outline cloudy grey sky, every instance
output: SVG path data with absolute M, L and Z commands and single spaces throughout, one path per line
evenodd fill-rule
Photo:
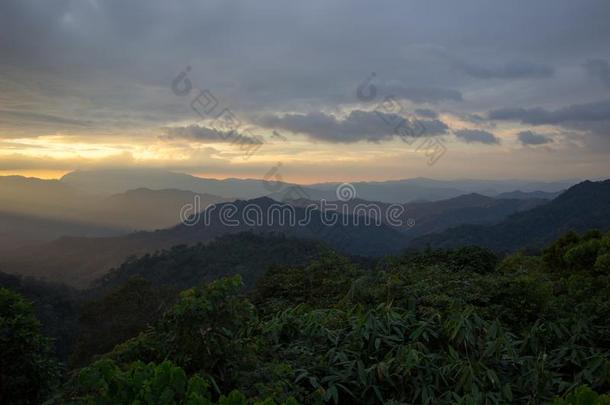
M 610 172 L 610 3 L 606 0 L 491 1 L 487 0 L 437 1 L 235 1 L 5 0 L 0 3 L 0 174 L 18 173 L 52 178 L 79 168 L 116 167 L 162 167 L 210 177 L 261 177 L 274 165 L 282 161 L 283 179 L 301 182 L 335 180 L 407 178 L 417 176 L 441 178 L 602 178 Z

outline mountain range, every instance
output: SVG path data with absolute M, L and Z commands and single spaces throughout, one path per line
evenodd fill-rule
M 197 195 L 202 209 L 212 204 L 227 200 L 211 194 L 174 189 L 154 190 L 139 188 L 116 194 L 109 195 L 91 193 L 57 180 L 44 180 L 14 176 L 0 177 L 0 242 L 5 234 L 10 240 L 0 250 L 6 250 L 9 242 L 12 247 L 48 241 L 64 236 L 115 236 L 122 235 L 138 230 L 152 230 L 170 227 L 180 222 L 180 211 L 182 207 L 194 201 Z
M 427 246 L 437 248 L 448 248 L 467 245 L 483 246 L 498 252 L 507 252 L 523 249 L 538 249 L 568 231 L 582 232 L 592 229 L 607 230 L 610 226 L 610 180 L 597 182 L 585 181 L 574 186 L 548 203 L 532 209 L 514 214 L 499 223 L 492 225 L 464 225 L 452 228 L 440 233 L 423 236 L 413 241 L 411 247 L 420 248 Z
M 559 194 L 567 182 L 550 183 L 464 180 L 449 182 L 417 178 L 401 181 L 352 183 L 358 197 L 347 202 L 337 201 L 335 182 L 301 186 L 282 183 L 283 187 L 299 189 L 301 198 L 278 201 L 266 196 L 234 200 L 227 192 L 248 195 L 260 188 L 279 199 L 278 193 L 271 193 L 267 183 L 261 180 L 218 180 L 202 179 L 184 174 L 159 171 L 156 176 L 144 177 L 144 173 L 97 171 L 72 173 L 59 180 L 43 180 L 18 177 L 0 177 L 0 226 L 0 270 L 39 277 L 84 287 L 130 258 L 181 245 L 208 243 L 220 236 L 248 232 L 259 234 L 281 234 L 304 239 L 317 240 L 347 255 L 372 257 L 394 254 L 406 248 L 482 245 L 503 253 L 524 248 L 536 249 L 566 231 L 610 227 L 610 182 L 582 182 Z M 262 225 L 245 224 L 230 225 L 219 217 L 221 208 L 231 206 L 237 216 L 243 216 L 249 207 L 256 206 L 265 214 L 272 205 L 294 208 L 297 218 L 307 217 L 308 207 L 317 206 L 308 223 L 302 226 L 277 223 L 264 217 Z M 378 227 L 352 221 L 357 204 L 375 204 L 383 211 L 388 209 L 392 200 L 405 197 L 401 204 L 405 211 L 403 224 L 397 227 L 385 221 Z M 180 211 L 196 199 L 200 198 L 202 211 L 211 204 L 217 210 L 209 216 L 209 222 L 191 225 L 180 223 Z M 339 222 L 329 227 L 322 221 L 321 194 L 337 205 Z M 374 198 L 384 191 L 385 198 Z M 494 197 L 469 190 L 480 190 Z M 361 194 L 372 197 L 365 200 Z M 437 199 L 445 194 L 449 198 Z
M 397 228 L 409 240 L 421 235 L 438 232 L 462 224 L 493 224 L 499 222 L 514 213 L 530 209 L 548 202 L 550 200 L 537 198 L 525 199 L 504 199 L 488 197 L 480 194 L 472 193 L 462 195 L 444 200 L 421 202 L 414 202 L 402 204 L 404 211 L 402 225 Z M 315 206 L 319 209 L 330 206 L 336 211 L 353 215 L 369 214 L 368 209 L 372 207 L 379 208 L 380 218 L 385 221 L 385 213 L 390 209 L 391 204 L 377 201 L 373 202 L 360 199 L 354 199 L 346 202 L 340 201 L 331 201 L 323 206 L 319 201 L 303 199 L 287 200 L 289 204 L 302 207 Z
M 76 171 L 65 175 L 58 182 L 89 194 L 116 194 L 139 188 L 147 188 L 152 190 L 175 189 L 215 195 L 230 199 L 250 199 L 266 196 L 282 201 L 288 189 L 299 188 L 302 193 L 301 197 L 316 200 L 322 199 L 331 200 L 336 199 L 336 189 L 342 183 L 319 183 L 303 185 L 260 179 L 214 179 L 197 177 L 186 174 L 158 170 L 119 169 L 107 170 Z M 452 198 L 463 194 L 476 193 L 494 197 L 502 193 L 514 191 L 556 193 L 564 190 L 577 182 L 576 180 L 549 182 L 514 180 L 437 180 L 421 178 L 385 181 L 357 182 L 350 183 L 356 192 L 356 196 L 366 200 L 393 203 L 402 203 L 423 200 L 431 201 Z
M 373 256 L 397 253 L 406 246 L 406 241 L 400 231 L 386 225 L 378 226 L 367 226 L 363 223 L 354 224 L 340 215 L 336 225 L 327 227 L 321 217 L 320 211 L 311 212 L 310 220 L 305 225 L 291 226 L 287 223 L 283 224 L 268 215 L 271 205 L 289 208 L 288 204 L 279 203 L 266 197 L 252 200 L 238 200 L 233 203 L 218 203 L 210 213 L 208 221 L 201 221 L 193 225 L 181 224 L 167 229 L 150 232 L 141 231 L 124 236 L 104 238 L 90 238 L 64 237 L 45 244 L 21 248 L 3 255 L 0 259 L 0 270 L 8 272 L 16 272 L 82 287 L 106 273 L 111 268 L 117 266 L 130 256 L 140 255 L 182 244 L 189 245 L 210 241 L 219 236 L 250 231 L 261 234 L 280 233 L 301 238 L 321 240 L 337 250 L 353 255 Z M 241 221 L 235 226 L 227 224 L 221 215 L 225 206 L 236 210 L 236 218 L 243 218 L 246 207 L 258 206 L 263 214 L 261 225 L 249 225 Z M 299 219 L 308 217 L 305 208 L 296 207 L 294 216 Z
M 57 180 L 46 180 L 16 176 L 0 176 L 0 214 L 4 219 L 0 224 L 0 251 L 20 246 L 49 241 L 64 236 L 117 236 L 140 230 L 151 230 L 167 228 L 180 222 L 180 210 L 198 198 L 202 209 L 211 204 L 238 199 L 250 199 L 267 196 L 279 201 L 285 201 L 297 198 L 314 201 L 325 200 L 336 200 L 337 183 L 324 183 L 305 185 L 250 179 L 208 179 L 161 170 L 130 170 L 75 171 Z M 418 178 L 405 180 L 381 182 L 359 182 L 351 184 L 358 199 L 388 203 L 406 203 L 451 199 L 470 192 L 502 199 L 542 200 L 553 198 L 571 182 L 477 181 L 473 180 L 445 181 Z M 487 219 L 479 222 L 475 215 L 472 223 L 488 223 Z M 24 226 L 18 226 L 20 217 Z

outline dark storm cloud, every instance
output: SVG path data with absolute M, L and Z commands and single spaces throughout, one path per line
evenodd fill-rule
M 179 2 L 160 0 L 4 0 L 0 2 L 0 68 L 14 68 L 23 73 L 18 86 L 3 87 L 0 79 L 0 96 L 22 107 L 16 117 L 17 108 L 0 104 L 0 108 L 14 112 L 1 118 L 15 126 L 26 120 L 56 128 L 82 126 L 91 122 L 96 129 L 151 128 L 174 125 L 192 117 L 187 98 L 178 98 L 170 92 L 170 81 L 187 66 L 191 66 L 190 79 L 195 86 L 209 89 L 242 118 L 274 113 L 283 125 L 308 128 L 311 139 L 325 139 L 333 142 L 378 141 L 393 138 L 382 119 L 357 114 L 341 119 L 322 114 L 298 114 L 294 112 L 350 108 L 357 101 L 356 88 L 372 70 L 389 85 L 380 85 L 377 101 L 391 94 L 409 103 L 441 105 L 438 110 L 461 117 L 491 109 L 493 118 L 535 123 L 561 124 L 577 115 L 584 122 L 595 123 L 576 104 L 599 96 L 590 96 L 591 89 L 574 87 L 569 76 L 563 83 L 562 68 L 573 66 L 575 61 L 592 60 L 585 65 L 590 75 L 607 83 L 607 65 L 599 56 L 610 55 L 610 6 L 606 0 L 555 0 L 496 2 L 480 0 L 417 2 L 346 0 L 313 0 L 306 2 L 223 0 L 186 0 Z M 546 105 L 567 94 L 566 105 L 574 104 L 576 110 L 514 109 L 497 110 L 499 106 L 512 105 Z M 448 131 L 431 110 L 417 114 L 431 120 L 426 122 L 432 134 Z M 534 79 L 525 87 L 497 88 L 491 79 Z M 48 76 L 58 79 L 59 85 L 36 89 L 31 83 L 49 83 Z M 27 102 L 35 93 L 44 93 L 45 101 L 33 106 Z M 558 94 L 547 93 L 549 82 L 556 84 Z M 293 116 L 276 114 L 291 111 Z
M 505 108 L 490 111 L 488 115 L 490 119 L 497 120 L 512 120 L 533 125 L 556 124 L 560 124 L 572 122 L 585 122 L 606 121 L 610 121 L 610 99 L 600 101 L 580 104 L 576 104 L 555 110 L 548 110 L 540 107 L 532 108 Z
M 608 61 L 604 59 L 590 59 L 583 65 L 588 75 L 592 78 L 599 81 L 606 86 L 610 88 L 610 67 Z
M 165 140 L 182 139 L 196 141 L 204 143 L 213 143 L 234 142 L 235 139 L 239 139 L 239 143 L 254 145 L 262 143 L 261 139 L 251 135 L 238 132 L 239 131 L 224 131 L 197 125 L 188 125 L 190 126 L 176 127 L 169 127 L 163 128 L 165 135 L 161 138 Z
M 193 74 L 206 86 L 226 94 L 234 91 L 244 105 L 255 102 L 276 106 L 292 100 L 315 99 L 330 103 L 348 100 L 366 71 L 381 70 L 385 78 L 403 83 L 395 94 L 415 102 L 458 101 L 462 99 L 459 81 L 449 77 L 450 63 L 435 63 L 428 58 L 423 43 L 448 50 L 467 62 L 464 67 L 473 76 L 483 78 L 496 77 L 511 78 L 548 76 L 552 68 L 532 62 L 497 63 L 489 60 L 531 60 L 542 51 L 547 59 L 559 62 L 570 58 L 573 49 L 607 49 L 610 30 L 607 23 L 608 7 L 604 1 L 590 0 L 576 3 L 569 0 L 529 2 L 521 6 L 506 2 L 489 3 L 476 0 L 433 2 L 380 2 L 373 7 L 366 1 L 313 1 L 297 5 L 273 0 L 262 3 L 217 0 L 172 2 L 158 0 L 136 1 L 101 0 L 71 1 L 4 0 L 0 5 L 0 51 L 3 60 L 55 71 L 65 77 L 104 77 L 113 82 L 134 80 L 143 83 L 165 84 L 187 64 L 193 65 Z
M 519 141 L 524 145 L 541 145 L 551 143 L 553 142 L 552 138 L 542 134 L 535 133 L 531 131 L 522 131 L 517 134 Z
M 463 130 L 459 130 L 454 132 L 457 138 L 461 139 L 467 143 L 479 143 L 491 145 L 492 144 L 500 144 L 500 139 L 493 134 L 487 131 L 474 129 L 465 129 Z
M 509 62 L 502 66 L 488 67 L 462 62 L 456 63 L 456 67 L 472 77 L 483 79 L 492 79 L 496 78 L 503 79 L 544 78 L 548 78 L 554 75 L 554 69 L 547 65 L 529 62 L 519 61 L 517 62 Z
M 262 126 L 270 128 L 277 128 L 295 133 L 302 133 L 308 135 L 311 139 L 337 143 L 352 143 L 360 141 L 376 142 L 393 140 L 395 134 L 394 127 L 405 118 L 397 115 L 374 111 L 353 110 L 345 118 L 338 118 L 334 115 L 317 112 L 305 114 L 287 114 L 282 116 L 268 115 L 261 118 L 259 122 Z M 425 128 L 424 132 L 425 136 L 441 135 L 447 133 L 448 129 L 446 124 L 438 120 L 421 120 L 417 123 Z

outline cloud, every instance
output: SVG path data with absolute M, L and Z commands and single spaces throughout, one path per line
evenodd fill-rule
M 448 132 L 449 128 L 445 123 L 440 120 L 436 119 L 430 120 L 418 120 L 418 124 L 424 128 L 424 135 L 431 136 L 445 134 Z
M 501 66 L 490 67 L 486 67 L 470 63 L 462 62 L 456 62 L 455 66 L 467 74 L 472 77 L 483 79 L 513 79 L 536 78 L 548 78 L 554 76 L 554 69 L 547 65 L 521 61 L 517 61 L 507 63 Z
M 488 115 L 490 119 L 497 120 L 513 120 L 532 125 L 559 124 L 570 122 L 585 122 L 606 121 L 610 120 L 610 99 L 588 103 L 571 105 L 557 110 L 548 110 L 540 107 L 532 108 L 505 108 L 490 111 Z
M 211 90 L 218 101 L 218 111 L 228 107 L 244 122 L 271 113 L 286 127 L 303 126 L 309 139 L 332 141 L 321 149 L 305 142 L 276 142 L 261 153 L 294 154 L 312 166 L 310 156 L 319 154 L 336 155 L 337 151 L 364 155 L 378 166 L 368 176 L 381 178 L 391 173 L 385 149 L 374 144 L 396 138 L 380 116 L 349 116 L 349 109 L 372 110 L 383 98 L 393 94 L 410 109 L 442 111 L 447 123 L 463 121 L 468 114 L 474 119 L 464 125 L 496 133 L 491 124 L 504 125 L 502 121 L 476 120 L 476 114 L 509 106 L 524 107 L 509 119 L 545 122 L 610 134 L 610 120 L 563 121 L 555 115 L 566 112 L 555 108 L 600 99 L 605 86 L 582 86 L 584 68 L 572 69 L 586 60 L 591 76 L 603 81 L 605 69 L 602 57 L 610 62 L 610 10 L 606 0 L 540 0 L 527 3 L 527 12 L 509 2 L 489 2 L 478 0 L 419 2 L 380 1 L 373 6 L 364 0 L 314 0 L 290 6 L 280 0 L 261 2 L 210 0 L 184 0 L 179 4 L 162 0 L 133 1 L 105 0 L 74 1 L 4 0 L 0 2 L 0 111 L 0 140 L 56 136 L 66 138 L 52 148 L 53 156 L 62 156 L 75 149 L 134 150 L 149 146 L 159 128 L 184 126 L 186 122 L 206 125 L 189 106 L 197 88 Z M 373 71 L 377 73 L 377 97 L 365 104 L 356 97 L 356 89 Z M 171 83 L 188 65 L 193 91 L 186 97 L 177 96 L 171 90 Z M 171 149 L 193 141 L 155 143 L 160 156 L 170 156 L 179 163 L 182 154 Z M 429 131 L 448 131 L 437 115 L 415 112 Z M 439 176 L 452 176 L 456 167 L 448 163 L 469 161 L 456 153 L 443 158 L 447 163 L 434 169 Z M 592 147 L 593 136 L 583 141 L 582 161 L 603 149 Z M 211 143 L 210 133 L 182 131 L 182 136 Z M 454 59 L 441 58 L 431 50 L 444 50 L 463 62 L 462 70 L 455 68 Z M 534 79 L 515 86 L 503 81 L 522 78 Z M 327 116 L 307 117 L 307 111 L 325 111 Z M 531 170 L 541 169 L 542 160 L 531 160 Z M 330 115 L 329 111 L 347 111 L 348 116 Z M 133 153 L 137 161 L 149 151 Z M 319 176 L 338 177 L 339 170 Z M 291 135 L 280 126 L 276 127 L 280 134 Z M 543 80 L 554 71 L 556 79 Z M 391 163 L 400 171 L 403 163 Z M 12 144 L 5 151 L 19 150 Z M 533 149 L 522 154 L 533 156 Z M 271 129 L 265 139 L 272 140 Z M 544 109 L 529 111 L 539 105 Z
M 80 127 L 88 126 L 91 122 L 46 114 L 33 112 L 6 110 L 0 110 L 0 120 L 19 120 L 22 124 L 28 122 L 40 124 L 56 124 L 72 126 L 82 126 Z
M 406 119 L 399 115 L 373 111 L 353 110 L 346 116 L 338 119 L 335 115 L 318 112 L 303 114 L 267 115 L 258 120 L 260 125 L 270 128 L 277 128 L 296 133 L 307 134 L 311 139 L 337 143 L 352 143 L 360 141 L 375 142 L 388 141 L 393 139 L 395 135 L 395 128 Z M 441 135 L 448 132 L 448 126 L 440 120 L 421 120 L 417 122 L 425 129 L 423 133 L 427 136 Z
M 419 116 L 425 117 L 428 118 L 438 118 L 438 114 L 436 111 L 429 109 L 415 109 L 415 113 Z
M 391 94 L 403 99 L 411 101 L 415 103 L 437 103 L 443 101 L 463 101 L 462 93 L 458 90 L 438 87 L 406 87 L 395 85 L 393 86 L 388 86 L 385 90 L 386 94 Z
M 456 137 L 468 143 L 479 143 L 491 145 L 492 144 L 500 144 L 500 139 L 493 134 L 487 131 L 474 129 L 466 129 L 462 130 L 454 131 Z
M 553 139 L 545 135 L 537 133 L 530 131 L 522 131 L 517 134 L 519 141 L 524 145 L 541 145 L 551 143 L 553 142 Z
M 240 143 L 253 145 L 262 143 L 262 139 L 253 135 L 241 133 L 237 131 L 224 131 L 197 125 L 188 125 L 190 126 L 174 127 L 169 127 L 163 128 L 166 135 L 162 136 L 163 140 L 182 139 L 201 141 L 204 143 L 214 143 L 233 142 L 238 139 Z
M 605 85 L 605 86 L 610 87 L 610 67 L 608 61 L 604 59 L 589 59 L 583 66 L 585 69 L 588 76 L 599 81 Z

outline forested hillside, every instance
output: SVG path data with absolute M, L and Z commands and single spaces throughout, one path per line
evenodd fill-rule
M 320 242 L 309 239 L 298 239 L 279 234 L 256 234 L 247 232 L 235 235 L 225 235 L 207 244 L 198 244 L 190 246 L 180 245 L 161 251 L 128 260 L 96 282 L 96 287 L 105 291 L 118 286 L 137 275 L 156 286 L 171 286 L 179 289 L 191 287 L 221 277 L 241 274 L 245 285 L 251 287 L 268 267 L 284 265 L 304 265 L 321 254 L 327 247 Z
M 271 403 L 508 403 L 607 404 L 610 381 L 610 234 L 593 231 L 580 235 L 570 232 L 546 247 L 541 255 L 530 256 L 520 253 L 502 257 L 480 247 L 412 252 L 384 258 L 373 265 L 357 264 L 344 256 L 310 243 L 275 236 L 280 255 L 293 256 L 295 261 L 262 269 L 266 254 L 241 267 L 232 267 L 242 254 L 256 257 L 255 248 L 264 237 L 248 234 L 228 238 L 208 247 L 177 248 L 125 264 L 103 281 L 111 291 L 92 291 L 80 311 L 80 335 L 64 368 L 53 358 L 52 343 L 43 335 L 28 301 L 8 289 L 0 289 L 2 341 L 0 392 L 2 403 L 108 403 L 218 403 L 222 404 Z M 168 273 L 180 280 L 170 284 Z M 254 287 L 244 290 L 244 279 Z

